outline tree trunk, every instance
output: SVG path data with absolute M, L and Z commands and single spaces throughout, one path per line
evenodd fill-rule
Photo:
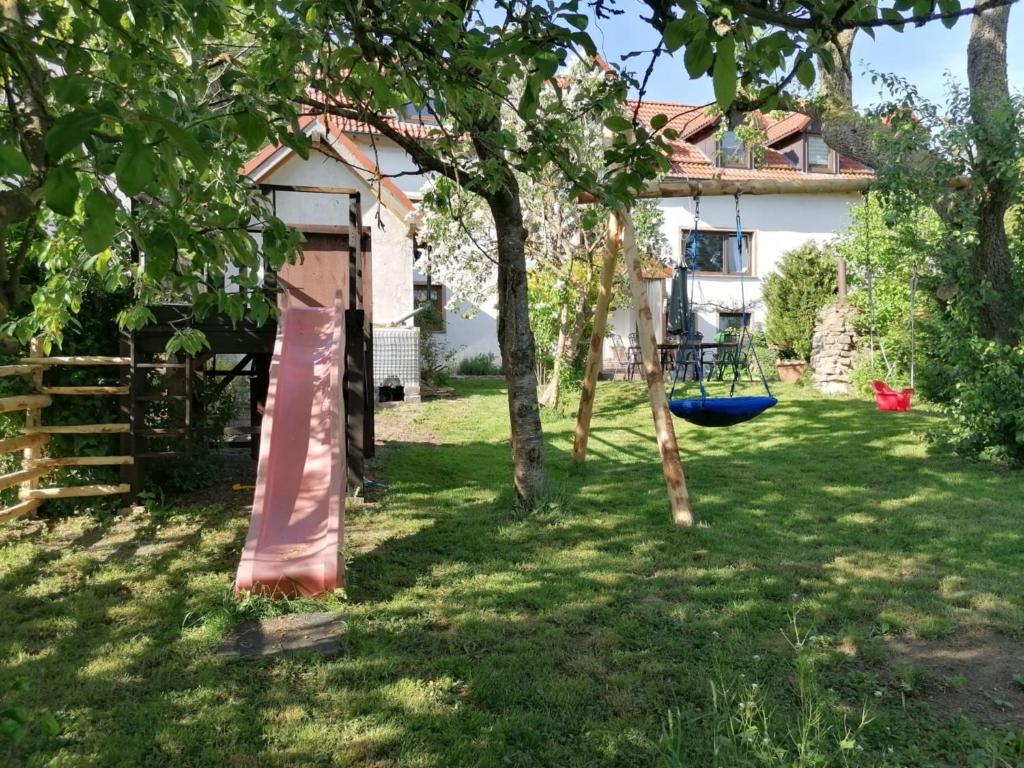
M 524 505 L 530 506 L 547 486 L 543 436 L 540 419 L 535 366 L 535 342 L 529 322 L 527 276 L 525 252 L 526 233 L 517 182 L 510 172 L 501 188 L 486 198 L 494 220 L 498 254 L 498 338 L 508 393 L 515 492 Z
M 1003 6 L 982 11 L 973 17 L 968 48 L 968 75 L 971 117 L 975 125 L 976 156 L 973 171 L 976 178 L 974 189 L 977 210 L 977 240 L 972 253 L 970 274 L 977 282 L 976 287 L 983 299 L 980 314 L 982 335 L 1008 346 L 1015 346 L 1019 339 L 1018 333 L 1024 309 L 1014 283 L 1014 265 L 1006 230 L 1006 214 L 1013 201 L 1013 190 L 1021 175 L 1019 166 L 1007 170 L 1006 147 L 1012 133 L 1021 129 L 1013 123 L 1014 113 L 1009 90 L 1007 71 L 1007 38 L 1010 6 Z
M 590 282 L 592 278 L 592 269 L 588 269 L 584 283 L 574 295 L 572 304 L 564 303 L 560 311 L 559 332 L 554 355 L 552 377 L 545 389 L 541 402 L 545 406 L 556 408 L 560 406 L 562 390 L 561 386 L 563 374 L 566 367 L 572 364 L 588 317 L 590 289 Z
M 541 405 L 548 407 L 557 408 L 560 399 L 562 370 L 564 365 L 565 350 L 567 343 L 570 307 L 564 303 L 559 310 L 559 331 L 553 358 L 551 377 L 540 399 Z
M 681 527 L 688 527 L 693 525 L 693 515 L 665 390 L 650 306 L 647 297 L 632 219 L 627 211 L 621 211 L 613 215 L 610 231 L 621 231 L 621 248 L 626 267 L 629 274 L 633 301 L 637 314 L 643 368 L 648 389 L 657 440 L 674 524 Z
M 975 130 L 976 153 L 969 192 L 950 190 L 946 198 L 936 202 L 935 209 L 945 219 L 955 203 L 949 196 L 972 194 L 977 234 L 970 256 L 970 268 L 958 279 L 978 297 L 979 332 L 986 338 L 1009 346 L 1017 345 L 1024 304 L 1014 283 L 1014 268 L 1006 228 L 1006 214 L 1013 200 L 1013 189 L 1020 179 L 1020 168 L 1006 168 L 1005 147 L 1011 133 L 1021 128 L 1014 125 L 1007 73 L 1007 40 L 1010 5 L 986 8 L 972 17 L 967 55 L 970 110 Z M 818 98 L 812 101 L 798 99 L 788 104 L 821 122 L 823 136 L 831 148 L 877 169 L 888 160 L 883 150 L 891 128 L 883 122 L 867 120 L 853 110 L 850 63 L 855 31 L 842 32 L 833 56 L 839 64 L 830 74 L 824 67 L 819 67 L 820 83 Z M 908 160 L 911 166 L 924 168 L 941 160 L 924 149 Z

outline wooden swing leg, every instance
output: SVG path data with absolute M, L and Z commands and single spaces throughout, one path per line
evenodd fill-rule
M 603 360 L 603 345 L 608 315 L 613 289 L 616 260 L 621 247 L 620 237 L 614 237 L 610 229 L 607 243 L 602 252 L 602 264 L 594 317 L 576 423 L 573 450 L 573 461 L 580 463 L 585 462 L 596 391 L 596 386 Z
M 690 527 L 693 523 L 693 514 L 671 415 L 665 390 L 650 306 L 647 298 L 632 219 L 628 211 L 622 209 L 612 214 L 609 226 L 611 230 L 619 233 L 625 265 L 629 274 L 633 303 L 637 313 L 643 370 L 647 384 L 658 445 L 674 524 L 681 527 Z

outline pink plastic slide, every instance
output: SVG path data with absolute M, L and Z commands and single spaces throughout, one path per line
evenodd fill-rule
M 279 324 L 263 421 L 255 495 L 248 535 L 236 577 L 235 593 L 249 591 L 276 596 L 317 595 L 340 587 L 344 576 L 339 550 L 343 529 L 343 502 L 345 489 L 342 363 L 344 356 L 343 316 L 339 294 L 333 308 L 286 307 Z

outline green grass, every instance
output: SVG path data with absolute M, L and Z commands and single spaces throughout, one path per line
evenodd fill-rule
M 425 405 L 414 413 L 419 426 L 444 436 L 444 445 L 416 441 L 385 451 L 379 475 L 391 488 L 382 502 L 349 510 L 347 603 L 332 595 L 350 622 L 341 657 L 330 660 L 308 657 L 242 663 L 218 661 L 213 655 L 227 629 L 240 618 L 275 609 L 263 603 L 235 604 L 228 592 L 248 520 L 236 508 L 161 509 L 128 524 L 72 518 L 47 531 L 8 533 L 0 549 L 0 695 L 19 679 L 32 685 L 17 698 L 29 708 L 51 708 L 63 730 L 55 739 L 33 733 L 19 746 L 13 762 L 36 766 L 528 766 L 777 765 L 813 763 L 715 762 L 716 738 L 735 717 L 712 702 L 711 683 L 741 694 L 754 682 L 775 741 L 790 748 L 789 730 L 806 716 L 805 683 L 834 724 L 848 714 L 854 726 L 866 701 L 872 720 L 858 736 L 852 764 L 868 766 L 1017 765 L 1024 757 L 1023 739 L 1005 731 L 941 715 L 907 689 L 881 641 L 888 632 L 941 638 L 968 624 L 991 625 L 1014 637 L 1024 636 L 1024 535 L 1020 519 L 1024 479 L 930 450 L 920 434 L 942 424 L 925 412 L 877 413 L 870 402 L 820 398 L 800 389 L 783 390 L 781 405 L 758 420 L 727 430 L 703 430 L 676 422 L 699 526 L 687 531 L 672 529 L 643 389 L 639 384 L 602 383 L 586 467 L 571 466 L 572 419 L 545 413 L 553 491 L 537 513 L 523 517 L 511 499 L 506 406 L 500 382 L 459 382 L 459 399 Z M 167 542 L 147 557 L 132 556 L 139 542 Z M 318 603 L 299 601 L 281 610 L 307 610 Z M 795 629 L 811 641 L 793 647 Z

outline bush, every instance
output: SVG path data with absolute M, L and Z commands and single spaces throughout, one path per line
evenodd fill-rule
M 443 386 L 449 384 L 449 375 L 453 366 L 453 361 L 457 351 L 448 349 L 436 338 L 435 334 L 421 330 L 419 344 L 421 381 L 426 384 Z
M 501 373 L 501 369 L 495 362 L 496 359 L 494 353 L 481 353 L 473 356 L 464 358 L 458 362 L 457 373 L 463 376 L 484 376 L 497 375 Z
M 929 436 L 933 441 L 946 445 L 960 455 L 990 461 L 1012 467 L 1024 467 L 1024 376 L 1024 346 L 1011 347 L 987 340 L 958 324 L 946 322 L 932 337 L 932 348 L 920 377 L 922 393 L 931 400 L 937 401 L 939 410 L 948 418 L 942 429 L 933 431 Z
M 851 210 L 851 225 L 836 246 L 836 254 L 846 260 L 851 291 L 849 301 L 858 308 L 857 329 L 863 357 L 868 359 L 870 346 L 874 345 L 876 367 L 874 379 L 887 378 L 893 386 L 909 385 L 911 338 L 910 314 L 911 306 L 911 280 L 916 274 L 919 284 L 914 299 L 914 312 L 917 328 L 914 339 L 921 353 L 929 341 L 922 328 L 936 309 L 934 294 L 940 280 L 933 255 L 950 246 L 948 234 L 935 212 L 923 206 L 901 207 L 893 206 L 877 193 L 871 193 L 863 203 Z M 870 382 L 870 363 L 866 361 L 861 364 L 863 378 Z
M 776 350 L 768 342 L 766 333 L 762 330 L 755 330 L 753 333 L 753 346 L 759 363 L 766 378 L 770 381 L 778 379 L 775 365 L 779 358 Z
M 780 358 L 809 360 L 817 315 L 823 306 L 832 301 L 837 291 L 836 260 L 821 251 L 812 240 L 805 244 L 783 255 L 776 272 L 768 276 L 764 283 L 763 295 L 768 311 L 766 332 L 769 343 L 777 351 Z

